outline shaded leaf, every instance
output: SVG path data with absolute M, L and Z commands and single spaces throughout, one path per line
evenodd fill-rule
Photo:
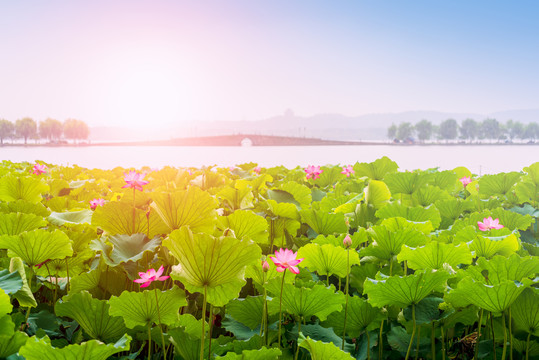
M 41 263 L 49 259 L 62 259 L 73 254 L 71 242 L 65 233 L 59 230 L 55 230 L 51 232 L 41 229 L 37 229 L 32 231 L 23 233 L 17 238 L 0 238 L 0 248 L 8 249 L 8 256 L 12 257 L 17 256 L 23 259 L 29 267 Z

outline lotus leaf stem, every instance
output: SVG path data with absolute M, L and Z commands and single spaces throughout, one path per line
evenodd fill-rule
M 441 327 L 441 334 L 442 350 L 442 359 L 445 360 L 445 355 L 446 351 L 445 344 L 443 325 Z
M 261 347 L 266 345 L 267 331 L 266 327 L 267 319 L 267 291 L 265 287 L 266 279 L 266 274 L 267 273 L 263 272 L 263 303 L 262 316 L 261 323 L 260 327 Z
M 506 312 L 502 311 L 502 325 L 504 332 L 504 338 L 502 354 L 502 360 L 505 360 L 506 353 L 507 347 L 507 333 L 506 328 L 505 313 Z
M 286 272 L 286 268 L 283 272 L 283 276 L 281 284 L 280 300 L 279 305 L 279 319 L 278 338 L 278 347 L 280 350 L 281 346 L 281 339 L 282 319 L 282 297 L 285 279 Z
M 365 333 L 367 337 L 367 360 L 370 360 L 371 359 L 370 352 L 370 335 L 368 331 L 367 330 L 366 328 Z
M 136 220 L 136 208 L 135 197 L 136 193 L 135 192 L 136 190 L 133 186 L 133 204 L 132 221 L 132 234 L 135 234 Z
M 345 300 L 344 319 L 343 329 L 342 344 L 342 349 L 344 352 L 345 339 L 346 333 L 346 329 L 347 315 L 349 296 L 348 297 L 349 287 L 349 274 L 350 270 L 349 263 L 349 249 L 347 249 L 347 271 L 345 289 L 345 294 L 346 302 Z
M 418 358 L 419 350 L 420 340 L 419 342 L 421 335 L 421 324 L 418 328 L 418 332 L 417 339 L 416 349 L 415 360 L 419 359 Z
M 298 325 L 298 340 L 296 345 L 296 351 L 295 355 L 294 360 L 296 360 L 298 359 L 299 349 L 300 348 L 299 343 L 299 339 L 301 331 L 301 321 L 302 319 L 300 315 Z
M 379 333 L 379 343 L 378 350 L 379 354 L 378 358 L 381 359 L 382 359 L 383 351 L 383 330 L 384 320 L 382 320 L 381 323 Z
M 475 348 L 474 360 L 477 360 L 478 358 L 478 353 L 479 343 L 481 335 L 481 331 L 483 314 L 484 309 L 481 309 L 479 319 L 477 330 L 477 334 Z
M 526 344 L 526 358 L 524 359 L 528 360 L 529 354 L 529 346 L 530 342 L 531 332 L 529 332 L 527 337 Z
M 493 321 L 493 315 L 491 311 L 490 313 L 490 321 L 491 325 L 492 337 L 493 343 L 492 341 L 493 347 L 493 356 L 494 360 L 496 360 L 497 359 L 496 352 L 495 335 Z
M 201 342 L 200 356 L 200 360 L 204 360 L 204 356 L 205 338 L 205 317 L 207 302 L 207 286 L 204 286 L 204 295 L 202 311 L 202 317 L 201 315 L 202 321 Z
M 66 262 L 66 267 L 67 279 L 67 283 L 66 288 L 67 292 L 69 292 L 70 286 L 70 278 L 69 271 L 68 258 L 67 256 L 65 260 Z
M 413 342 L 415 334 L 416 329 L 415 312 L 415 304 L 412 304 L 412 317 L 413 325 L 411 338 L 409 344 L 406 355 L 405 360 L 408 360 L 410 352 Z
M 209 343 L 208 360 L 210 360 L 211 356 L 212 335 L 213 321 L 213 306 L 214 305 L 210 304 L 209 317 L 209 339 Z
M 508 312 L 509 330 L 510 351 L 510 360 L 513 360 L 513 345 L 512 328 L 511 313 L 511 309 L 509 306 Z
M 432 359 L 435 360 L 436 360 L 436 354 L 435 337 L 435 326 L 434 322 L 432 322 L 431 337 L 431 347 Z
M 148 360 L 151 360 L 151 348 L 152 344 L 151 339 L 151 323 L 152 322 L 148 323 Z
M 156 301 L 156 305 L 158 317 L 158 328 L 159 326 L 161 336 L 162 344 L 164 359 L 166 360 L 166 352 L 165 341 L 162 328 L 161 326 L 160 311 L 158 300 L 157 291 L 159 289 L 154 289 L 154 292 Z

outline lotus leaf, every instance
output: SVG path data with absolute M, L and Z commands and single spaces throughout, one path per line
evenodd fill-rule
M 436 202 L 437 201 L 447 199 L 452 199 L 448 192 L 443 190 L 436 186 L 428 185 L 421 188 L 417 191 L 412 194 L 412 201 L 414 205 L 418 205 L 426 207 Z
M 93 212 L 88 209 L 84 209 L 84 210 L 64 212 L 52 212 L 48 219 L 49 222 L 55 225 L 60 226 L 67 224 L 81 224 L 86 223 L 90 224 L 92 222 L 92 218 Z
M 323 166 L 320 168 L 324 171 L 320 175 L 320 179 L 317 179 L 315 183 L 319 186 L 323 188 L 330 186 L 336 183 L 346 176 L 340 172 L 342 172 L 342 168 L 338 166 Z
M 410 228 L 396 231 L 391 231 L 384 225 L 375 225 L 367 231 L 374 241 L 368 247 L 360 249 L 360 255 L 365 256 L 373 256 L 379 259 L 390 260 L 395 256 L 399 254 L 403 245 L 414 247 L 422 245 L 426 243 L 427 239 L 424 234 L 419 231 Z
M 241 240 L 252 240 L 257 243 L 268 244 L 268 231 L 267 233 L 268 225 L 267 220 L 251 211 L 239 210 L 228 216 L 219 218 L 220 227 L 223 231 L 228 228 L 234 231 L 235 237 Z
M 22 200 L 33 203 L 39 203 L 42 199 L 42 194 L 49 191 L 49 186 L 39 178 L 34 177 L 22 176 L 6 175 L 0 179 L 0 201 L 4 201 L 8 202 Z
M 381 222 L 381 225 L 385 226 L 391 231 L 395 231 L 407 229 L 414 229 L 421 232 L 426 235 L 431 233 L 433 229 L 433 226 L 430 220 L 422 222 L 412 221 L 405 219 L 401 217 L 393 217 L 385 219 Z
M 112 295 L 119 296 L 125 288 L 126 282 L 130 281 L 127 276 L 124 270 L 117 267 L 113 268 L 109 267 L 102 263 L 98 268 L 81 274 L 72 278 L 70 286 L 70 294 L 72 294 L 86 290 L 94 297 L 100 299 L 108 298 Z
M 335 246 L 345 247 L 343 241 L 347 234 L 342 234 L 338 236 L 330 235 L 326 236 L 320 235 L 313 240 L 313 244 L 314 243 L 321 245 L 327 244 L 331 244 Z M 367 232 L 365 228 L 359 228 L 355 233 L 350 236 L 352 242 L 351 249 L 355 249 L 359 247 L 363 243 L 368 241 L 368 237 Z
M 5 269 L 0 271 L 0 289 L 2 289 L 8 294 L 14 294 L 22 288 L 23 284 L 22 278 L 20 274 L 16 271 L 11 271 L 11 273 L 9 269 Z
M 447 244 L 436 241 L 431 241 L 424 246 L 415 248 L 403 246 L 397 258 L 400 261 L 407 261 L 410 268 L 417 270 L 430 268 L 431 269 L 442 269 L 445 263 L 454 268 L 458 265 L 472 263 L 472 256 L 468 247 L 465 243 L 453 244 Z
M 187 333 L 185 329 L 179 328 L 169 329 L 168 334 L 170 337 L 170 341 L 174 346 L 174 353 L 176 357 L 179 356 L 183 360 L 198 360 L 200 353 L 201 345 L 200 334 L 198 338 L 194 337 Z M 206 338 L 204 346 L 204 358 L 208 358 L 209 350 L 209 346 L 210 342 Z
M 376 180 L 370 180 L 369 184 L 365 190 L 365 203 L 372 205 L 375 209 L 379 209 L 389 202 L 391 195 L 390 189 L 388 187 L 384 182 Z
M 5 292 L 1 287 L 0 289 L 0 314 L 6 314 L 11 313 L 12 309 L 11 301 L 9 295 L 5 293 Z
M 241 360 L 275 360 L 279 359 L 283 352 L 279 349 L 262 347 L 262 348 L 255 350 L 243 350 L 241 354 L 238 354 L 233 352 L 229 352 L 223 356 L 217 356 L 216 359 Z
M 311 204 L 312 200 L 311 190 L 306 186 L 293 181 L 289 181 L 282 184 L 278 189 L 288 193 L 292 195 L 293 199 L 299 204 L 300 208 L 304 209 L 308 208 Z
M 304 348 L 308 350 L 311 356 L 311 360 L 350 360 L 354 359 L 351 355 L 347 353 L 340 350 L 337 346 L 332 343 L 325 343 L 321 341 L 316 341 L 308 337 L 299 341 L 299 346 Z
M 11 257 L 17 256 L 23 259 L 29 267 L 41 263 L 49 259 L 62 259 L 73 254 L 71 242 L 65 233 L 59 230 L 55 230 L 51 232 L 41 229 L 37 229 L 32 231 L 23 233 L 18 237 L 0 238 L 0 248 L 8 249 L 8 255 Z
M 46 217 L 50 214 L 50 210 L 49 210 L 41 203 L 34 203 L 22 200 L 18 200 L 16 201 L 8 202 L 4 202 L 0 203 L 0 212 L 7 213 L 19 213 L 32 214 L 37 215 L 42 217 Z
M 310 271 L 315 271 L 320 275 L 336 275 L 341 278 L 345 278 L 350 269 L 349 267 L 355 264 L 359 264 L 359 257 L 357 251 L 351 251 L 347 252 L 343 247 L 337 246 L 330 244 L 321 245 L 317 244 L 307 244 L 299 249 L 297 253 L 298 258 L 304 258 L 304 259 L 300 266 L 309 268 Z
M 162 291 L 158 289 L 150 290 L 146 290 L 138 293 L 125 291 L 118 297 L 114 296 L 110 298 L 109 302 L 110 306 L 109 312 L 111 316 L 118 316 L 124 318 L 127 328 L 133 328 L 139 325 L 146 326 L 153 323 L 158 324 L 172 325 L 178 322 L 179 308 L 187 305 L 186 297 L 184 291 L 175 286 L 167 291 Z
M 443 292 L 446 287 L 446 282 L 450 275 L 446 272 L 427 269 L 423 271 L 416 271 L 413 275 L 386 277 L 382 280 L 377 280 L 366 278 L 364 286 L 364 292 L 368 295 L 369 301 L 373 306 L 380 307 L 388 305 L 395 305 L 403 308 L 418 303 L 433 292 Z
M 19 331 L 15 331 L 15 325 L 9 315 L 5 315 L 2 317 L 0 317 L 0 358 L 7 358 L 11 355 L 16 353 L 19 351 L 20 347 L 24 345 L 28 339 L 28 335 L 26 333 Z
M 452 171 L 447 170 L 445 171 L 438 171 L 434 173 L 434 178 L 431 184 L 450 192 L 454 190 L 456 186 L 462 186 L 458 180 L 460 177 L 456 174 L 454 170 Z
M 328 235 L 338 233 L 344 233 L 348 231 L 344 218 L 344 214 L 340 213 L 335 214 L 325 213 L 325 212 L 308 209 L 309 210 L 301 210 L 300 213 L 303 222 L 307 223 L 314 231 L 318 234 Z
M 466 270 L 466 273 L 472 276 L 474 280 L 483 282 L 490 285 L 499 284 L 507 280 L 517 281 L 519 282 L 526 278 L 536 276 L 539 272 L 539 258 L 530 256 L 526 257 L 521 257 L 516 254 L 514 254 L 508 257 L 498 255 L 489 260 L 482 258 L 478 258 L 476 266 L 470 267 Z
M 490 175 L 485 175 L 480 178 L 478 182 L 479 186 L 479 194 L 488 196 L 505 195 L 511 190 L 514 185 L 520 178 L 521 174 L 517 172 L 510 172 L 508 173 L 501 173 Z
M 491 210 L 492 219 L 499 218 L 500 223 L 511 230 L 516 230 L 514 229 L 522 230 L 526 230 L 536 221 L 533 217 L 527 214 L 523 215 L 512 211 L 506 210 L 502 208 L 498 208 Z
M 521 181 L 516 184 L 515 189 L 515 195 L 517 196 L 520 203 L 530 203 L 537 207 L 539 199 L 539 185 L 537 184 L 531 179 L 526 176 L 524 176 Z
M 217 197 L 223 199 L 225 203 L 227 203 L 229 208 L 233 210 L 242 209 L 252 208 L 253 204 L 254 196 L 252 192 L 252 189 L 248 181 L 242 180 L 237 180 L 232 188 L 230 185 L 222 189 L 217 193 Z
M 464 200 L 457 198 L 452 198 L 450 199 L 444 199 L 436 201 L 435 204 L 436 208 L 439 210 L 441 217 L 441 223 L 440 227 L 444 229 L 447 228 L 466 211 L 467 211 L 473 208 L 473 202 Z
M 171 276 L 175 279 L 180 280 L 190 292 L 207 293 L 207 301 L 215 306 L 222 306 L 232 299 L 238 296 L 239 292 L 245 283 L 243 275 L 246 266 L 260 261 L 261 251 L 259 246 L 254 243 L 240 240 L 230 237 L 221 237 L 217 238 L 206 234 L 194 234 L 187 227 L 183 227 L 178 230 L 173 231 L 163 243 L 179 261 L 179 265 L 174 267 Z
M 376 180 L 382 180 L 387 173 L 393 173 L 397 171 L 398 167 L 397 163 L 385 156 L 379 159 L 378 159 L 373 162 L 369 163 L 356 163 L 353 168 L 357 176 L 361 177 L 365 176 L 371 179 Z
M 292 203 L 282 202 L 278 202 L 269 198 L 266 202 L 268 206 L 268 210 L 274 215 L 280 217 L 292 219 L 296 220 L 300 220 L 298 209 L 296 205 Z
M 435 229 L 440 225 L 441 217 L 437 208 L 433 206 L 423 207 L 419 206 L 415 207 L 410 207 L 397 203 L 392 203 L 384 206 L 376 212 L 376 216 L 381 219 L 386 219 L 396 217 L 400 217 L 413 222 L 423 222 L 430 221 Z
M 55 304 L 55 312 L 57 316 L 66 316 L 76 321 L 91 338 L 102 341 L 106 343 L 120 339 L 127 330 L 124 324 L 124 320 L 120 317 L 109 315 L 109 301 L 94 299 L 88 291 L 83 291 L 66 297 Z
M 277 277 L 282 279 L 282 273 L 276 271 L 276 267 L 274 263 L 267 258 L 267 261 L 270 269 L 266 272 L 263 271 L 261 264 L 254 264 L 247 267 L 245 273 L 245 278 L 251 278 L 256 285 L 262 286 L 270 280 Z M 293 283 L 296 277 L 296 274 L 290 273 L 285 277 L 285 282 L 289 283 Z
M 406 353 L 410 343 L 411 338 L 411 334 L 407 333 L 406 329 L 400 326 L 395 326 L 391 328 L 391 331 L 387 335 L 387 340 L 392 349 L 396 351 L 400 352 L 401 358 L 404 357 L 405 352 Z M 425 352 L 429 348 L 430 342 L 428 339 L 422 337 L 419 340 L 419 352 Z M 414 337 L 412 348 L 412 353 L 414 353 L 417 346 L 418 337 Z
M 21 287 L 14 295 L 18 302 L 20 306 L 29 307 L 36 307 L 37 303 L 27 281 L 25 269 L 22 259 L 15 257 L 11 258 L 9 271 L 12 272 L 18 273 L 21 279 L 22 283 Z M 2 283 L 0 287 L 4 288 Z
M 150 240 L 143 234 L 135 234 L 131 235 L 123 235 L 105 236 L 93 241 L 90 248 L 96 251 L 101 251 L 104 261 L 110 266 L 114 266 L 131 261 L 135 262 L 143 258 L 145 252 L 154 252 L 161 242 L 161 238 L 158 236 Z
M 263 308 L 263 296 L 249 296 L 244 299 L 235 299 L 231 301 L 227 304 L 227 315 L 229 315 L 235 320 L 247 326 L 253 330 L 257 328 L 260 324 L 262 316 Z
M 515 234 L 512 233 L 506 236 L 490 237 L 483 236 L 478 233 L 475 238 L 469 245 L 470 249 L 475 253 L 475 256 L 488 258 L 492 257 L 497 254 L 507 256 L 517 251 L 520 247 L 519 242 Z
M 384 179 L 384 181 L 387 185 L 393 196 L 396 194 L 406 194 L 410 195 L 417 191 L 426 185 L 431 179 L 431 175 L 426 173 L 414 172 L 401 172 L 397 173 L 388 174 Z
M 416 324 L 428 324 L 441 318 L 442 314 L 438 306 L 445 301 L 442 298 L 430 296 L 425 298 L 415 305 L 414 312 L 415 310 L 415 318 Z M 412 321 L 413 317 L 411 306 L 404 309 L 403 314 L 407 321 Z
M 380 325 L 380 323 L 385 317 L 380 308 L 373 307 L 363 298 L 356 296 L 350 296 L 349 300 L 347 313 L 346 332 L 350 337 L 355 338 L 359 337 L 362 332 L 366 329 L 372 330 Z M 333 313 L 329 315 L 327 320 L 322 323 L 326 327 L 332 327 L 337 334 L 342 334 L 344 329 L 343 327 L 345 315 L 344 309 L 343 311 Z
M 522 329 L 529 333 L 533 334 L 535 336 L 539 336 L 539 289 L 531 287 L 522 291 L 522 292 L 511 307 L 511 314 L 518 328 Z
M 10 213 L 6 214 L 2 214 L 0 218 L 0 238 L 17 235 L 21 234 L 22 232 L 29 231 L 43 227 L 47 225 L 46 221 L 40 216 L 32 214 L 18 213 Z
M 337 197 L 333 196 L 327 196 L 322 199 L 320 203 L 320 210 L 325 212 L 344 213 L 350 213 L 354 212 L 357 205 L 361 200 L 363 200 L 365 195 L 363 194 L 356 194 L 342 195 Z
M 128 351 L 130 347 L 131 337 L 126 334 L 114 344 L 105 344 L 97 340 L 92 340 L 79 344 L 68 345 L 62 348 L 56 348 L 51 345 L 50 341 L 47 337 L 39 339 L 34 336 L 29 339 L 24 346 L 20 348 L 19 354 L 28 360 L 63 360 L 67 359 L 88 360 L 105 360 L 112 355 L 124 351 Z

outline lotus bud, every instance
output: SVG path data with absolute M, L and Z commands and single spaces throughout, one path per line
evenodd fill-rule
M 349 248 L 352 244 L 352 240 L 349 234 L 347 234 L 343 240 L 343 245 L 347 248 Z
M 268 262 L 265 260 L 263 261 L 262 262 L 262 268 L 264 272 L 265 272 L 269 271 L 270 267 Z

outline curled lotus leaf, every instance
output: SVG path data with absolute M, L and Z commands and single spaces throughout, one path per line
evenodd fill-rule
M 415 248 L 404 245 L 397 257 L 398 261 L 407 261 L 409 267 L 415 270 L 431 268 L 429 269 L 442 269 L 445 263 L 454 268 L 458 265 L 472 263 L 472 255 L 466 243 L 452 244 L 448 244 L 433 240 L 424 246 Z
M 131 261 L 135 262 L 143 258 L 145 252 L 154 252 L 161 242 L 161 238 L 158 236 L 152 239 L 148 239 L 145 234 L 134 234 L 132 235 L 124 235 L 104 236 L 98 239 L 93 240 L 90 247 L 93 250 L 101 252 L 104 260 L 109 266 L 114 266 Z
M 74 224 L 81 224 L 85 223 L 89 224 L 92 222 L 92 218 L 93 212 L 87 208 L 83 210 L 63 212 L 52 212 L 48 218 L 48 221 L 52 224 L 59 226 L 67 224 L 69 225 Z
M 282 202 L 278 202 L 269 198 L 266 202 L 269 212 L 274 215 L 280 217 L 292 219 L 296 220 L 300 220 L 298 209 L 296 205 L 292 203 Z
M 391 203 L 382 207 L 376 212 L 376 216 L 381 219 L 400 217 L 413 222 L 423 222 L 430 221 L 435 229 L 440 225 L 441 219 L 439 211 L 436 207 L 432 206 L 423 207 L 421 206 L 410 207 L 399 203 Z
M 14 295 L 18 302 L 20 306 L 29 307 L 37 307 L 37 303 L 35 298 L 28 284 L 26 274 L 25 268 L 21 258 L 15 257 L 11 258 L 9 271 L 18 273 L 20 275 L 22 282 L 22 286 Z
M 311 360 L 325 360 L 329 359 L 334 360 L 350 360 L 354 359 L 350 354 L 343 351 L 333 343 L 325 343 L 321 341 L 316 341 L 308 337 L 299 341 L 299 346 L 308 350 L 311 356 Z
M 321 245 L 317 244 L 307 244 L 299 249 L 297 254 L 298 258 L 304 258 L 301 264 L 302 267 L 307 267 L 310 271 L 315 271 L 320 275 L 336 275 L 341 278 L 344 278 L 349 271 L 351 266 L 355 264 L 359 264 L 359 257 L 357 252 L 352 250 L 347 252 L 343 247 L 337 246 L 330 244 Z
M 385 156 L 370 163 L 361 163 L 357 162 L 353 167 L 357 177 L 361 177 L 365 176 L 373 180 L 382 180 L 386 174 L 391 173 L 397 172 L 398 168 L 398 164 Z
M 522 292 L 511 307 L 511 314 L 518 328 L 523 330 L 536 336 L 539 336 L 539 289 L 532 287 L 530 287 L 522 291 Z
M 344 218 L 344 214 L 340 213 L 332 213 L 332 214 L 321 211 L 312 210 L 311 208 L 307 210 L 301 210 L 300 213 L 303 222 L 307 223 L 317 234 L 329 235 L 337 233 L 344 233 L 348 231 Z
M 19 237 L 0 238 L 0 248 L 8 249 L 8 256 L 12 257 L 17 256 L 21 258 L 29 266 L 33 266 L 50 259 L 62 259 L 73 254 L 71 241 L 66 234 L 59 230 L 49 231 L 41 229 L 37 229 L 32 231 L 22 233 Z
M 36 215 L 32 214 L 20 213 L 10 213 L 6 214 L 2 214 L 0 218 L 0 237 L 4 237 L 18 235 L 26 231 L 30 231 L 46 226 L 47 224 L 43 217 Z
M 49 186 L 40 178 L 25 176 L 6 175 L 0 179 L 0 201 L 10 202 L 12 201 L 23 200 L 32 203 L 38 203 L 42 201 L 42 194 L 49 192 Z
M 247 210 L 237 210 L 232 214 L 225 217 L 219 217 L 219 226 L 222 230 L 229 229 L 233 230 L 236 238 L 246 240 L 252 240 L 257 243 L 268 244 L 268 224 L 265 218 Z
M 391 197 L 391 192 L 386 183 L 381 181 L 375 180 L 370 180 L 368 186 L 364 189 L 365 196 L 365 200 L 366 204 L 371 205 L 375 209 L 379 209 L 388 203 Z
M 293 181 L 289 181 L 282 184 L 279 188 L 279 190 L 284 191 L 292 195 L 293 199 L 299 204 L 300 208 L 305 209 L 309 208 L 311 204 L 312 200 L 312 196 L 310 188 L 306 186 Z

